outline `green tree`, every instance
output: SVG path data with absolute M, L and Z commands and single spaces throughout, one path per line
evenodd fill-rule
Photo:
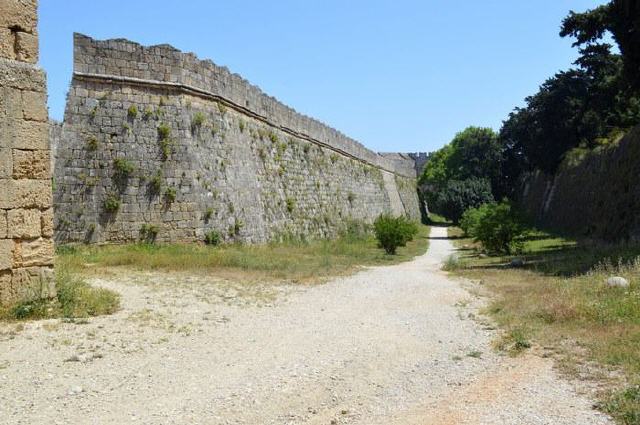
M 451 143 L 451 152 L 448 158 L 447 164 L 450 171 L 450 178 L 457 180 L 465 180 L 470 178 L 487 179 L 493 184 L 499 177 L 500 171 L 501 147 L 499 143 L 497 134 L 490 128 L 475 127 L 471 126 L 461 132 L 457 133 Z
M 608 31 L 613 37 L 620 49 L 624 65 L 624 71 L 625 79 L 636 91 L 640 90 L 640 0 L 613 0 L 606 4 L 582 13 L 571 12 L 563 21 L 560 33 L 562 37 L 571 36 L 575 38 L 574 46 L 589 46 L 599 43 Z
M 470 208 L 474 208 L 486 203 L 490 203 L 494 201 L 489 181 L 486 179 L 470 178 L 465 180 L 449 180 L 445 186 L 434 192 L 430 192 L 427 200 L 430 207 L 436 212 L 457 224 L 465 211 Z
M 419 182 L 421 185 L 425 185 L 433 187 L 442 187 L 450 177 L 450 171 L 448 167 L 448 162 L 453 149 L 451 145 L 447 144 L 442 148 L 436 151 L 431 154 L 422 174 L 420 177 Z
M 502 172 L 502 184 L 510 187 L 501 191 L 500 196 L 513 192 L 517 186 L 519 173 L 528 169 L 537 168 L 553 174 L 568 151 L 578 147 L 588 149 L 610 142 L 627 129 L 640 122 L 640 100 L 627 92 L 622 83 L 622 60 L 620 55 L 611 53 L 609 45 L 599 44 L 581 48 L 581 56 L 575 63 L 577 67 L 557 74 L 546 81 L 535 95 L 525 98 L 526 106 L 514 110 L 503 124 L 499 138 L 503 149 Z
M 497 134 L 491 129 L 471 126 L 456 134 L 451 142 L 432 154 L 427 163 L 421 177 L 421 183 L 440 188 L 450 180 L 463 180 L 471 178 L 480 178 L 488 179 L 492 182 L 499 177 L 500 171 L 501 147 L 499 143 Z

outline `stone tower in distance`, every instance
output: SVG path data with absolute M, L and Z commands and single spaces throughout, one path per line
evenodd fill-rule
M 38 67 L 37 0 L 0 0 L 0 304 L 4 305 L 16 302 L 55 296 L 53 265 L 53 226 L 51 174 L 45 73 Z

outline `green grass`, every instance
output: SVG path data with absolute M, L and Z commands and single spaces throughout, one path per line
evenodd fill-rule
M 442 216 L 435 213 L 430 213 L 428 216 L 428 220 L 429 224 L 436 225 L 451 225 L 451 223 L 447 219 Z
M 361 266 L 396 264 L 422 254 L 427 251 L 429 230 L 427 226 L 420 226 L 418 236 L 405 247 L 399 248 L 396 255 L 386 255 L 371 235 L 363 238 L 351 237 L 343 237 L 336 240 L 321 240 L 306 242 L 291 241 L 261 245 L 250 245 L 232 244 L 216 246 L 207 246 L 191 244 L 133 244 L 113 246 L 81 246 L 59 250 L 57 256 L 59 261 L 66 263 L 75 272 L 87 272 L 101 268 L 126 268 L 140 270 L 184 271 L 213 273 L 220 272 L 231 272 L 237 277 L 243 279 L 262 279 L 296 281 L 316 281 L 333 276 L 349 274 Z
M 497 347 L 514 354 L 527 350 L 533 343 L 554 349 L 562 366 L 569 373 L 579 371 L 583 363 L 589 361 L 596 362 L 604 370 L 616 370 L 623 373 L 624 383 L 611 384 L 609 393 L 601 395 L 601 407 L 610 413 L 622 424 L 637 424 L 640 417 L 640 398 L 634 390 L 640 382 L 640 247 L 631 245 L 595 245 L 557 237 L 541 232 L 534 232 L 525 241 L 523 254 L 513 256 L 487 257 L 480 254 L 481 248 L 472 241 L 463 237 L 460 228 L 450 228 L 449 233 L 460 250 L 460 260 L 453 271 L 466 277 L 481 280 L 493 296 L 487 311 L 505 331 Z M 615 275 L 624 276 L 630 283 L 630 289 L 609 288 L 604 283 L 606 278 Z M 516 257 L 524 260 L 524 267 L 510 267 L 510 261 Z
M 619 392 L 613 396 L 606 402 L 599 406 L 605 411 L 613 416 L 619 423 L 627 425 L 635 425 L 640 424 L 640 409 L 637 408 L 640 404 L 640 385 L 636 385 Z
M 77 275 L 70 274 L 64 260 L 56 264 L 56 284 L 57 296 L 52 300 L 42 300 L 20 303 L 0 309 L 0 320 L 8 321 L 34 319 L 61 318 L 82 318 L 101 315 L 110 314 L 118 310 L 120 305 L 119 295 L 114 292 L 104 288 L 96 288 L 92 287 Z

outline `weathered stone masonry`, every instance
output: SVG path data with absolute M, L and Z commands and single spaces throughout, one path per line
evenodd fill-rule
M 414 161 L 408 157 L 389 159 L 375 153 L 324 124 L 297 113 L 226 69 L 165 45 L 146 47 L 124 40 L 97 41 L 77 33 L 74 38 L 74 72 L 61 131 L 52 131 L 56 150 L 54 194 L 56 241 L 121 242 L 152 238 L 162 241 L 200 241 L 213 229 L 225 239 L 262 242 L 283 236 L 325 237 L 334 235 L 349 219 L 371 221 L 383 211 L 420 218 L 416 192 Z
M 50 157 L 46 103 L 46 86 L 44 73 L 36 65 L 38 56 L 37 21 L 37 2 L 33 0 L 0 0 L 0 304 L 55 296 L 53 273 L 53 224 Z
M 555 175 L 547 175 L 539 171 L 532 173 L 526 180 L 519 200 L 522 207 L 535 221 L 538 226 L 562 234 L 611 242 L 640 242 L 640 185 L 637 180 L 640 173 L 640 126 L 637 126 L 617 143 L 600 150 L 590 152 L 577 165 L 566 161 L 560 166 Z

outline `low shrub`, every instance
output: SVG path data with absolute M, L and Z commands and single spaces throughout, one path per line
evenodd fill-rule
M 295 207 L 295 200 L 292 198 L 287 198 L 286 201 L 286 208 L 289 214 L 290 212 L 290 214 L 294 211 Z
M 154 195 L 156 195 L 160 193 L 162 188 L 163 180 L 162 170 L 157 170 L 155 174 L 151 178 L 149 181 L 149 192 Z
M 155 241 L 159 232 L 159 228 L 157 225 L 144 223 L 140 229 L 140 238 L 142 242 L 153 244 Z
M 167 188 L 164 194 L 164 198 L 167 203 L 172 203 L 176 200 L 177 196 L 177 192 L 175 188 L 171 187 L 170 187 L 168 188 Z
M 211 231 L 205 234 L 205 242 L 207 245 L 211 245 L 216 246 L 220 244 L 222 240 L 221 236 L 219 232 L 215 230 L 211 230 Z
M 481 219 L 485 215 L 490 204 L 484 204 L 476 208 L 470 208 L 465 211 L 462 216 L 459 222 L 459 226 L 467 237 L 475 237 L 476 231 Z
M 627 425 L 634 425 L 640 423 L 640 385 L 636 385 L 628 387 L 624 390 L 617 393 L 612 396 L 609 401 L 602 406 L 606 412 L 610 414 L 622 424 Z
M 120 206 L 120 200 L 117 194 L 113 193 L 108 193 L 103 203 L 104 210 L 109 213 L 115 213 L 119 210 Z
M 161 123 L 158 127 L 158 136 L 160 140 L 168 140 L 171 134 L 171 128 L 165 123 Z
M 414 238 L 418 230 L 417 225 L 403 216 L 395 217 L 389 214 L 382 214 L 374 221 L 374 232 L 380 247 L 384 249 L 387 254 L 394 255 L 398 247 L 404 246 Z
M 86 143 L 88 151 L 95 151 L 97 150 L 99 146 L 99 142 L 96 136 L 91 136 L 87 139 L 87 143 Z
M 445 260 L 445 261 L 442 267 L 442 270 L 447 271 L 453 271 L 457 270 L 461 268 L 461 263 L 459 257 L 456 255 L 449 255 Z
M 489 253 L 508 254 L 519 251 L 522 247 L 522 240 L 526 233 L 527 229 L 523 219 L 517 210 L 507 201 L 502 201 L 501 203 L 493 204 L 487 204 L 468 214 L 469 221 L 475 221 L 472 227 L 468 229 L 475 240 L 480 242 Z M 470 220 L 472 216 L 475 220 Z
M 117 158 L 113 160 L 113 165 L 115 172 L 116 177 L 123 178 L 127 178 L 135 171 L 135 166 L 129 161 L 123 158 Z
M 128 118 L 134 119 L 137 117 L 138 113 L 138 109 L 136 105 L 130 105 L 127 111 Z
M 199 128 L 205 123 L 206 119 L 204 113 L 200 112 L 196 112 L 193 117 L 192 120 L 192 128 Z

